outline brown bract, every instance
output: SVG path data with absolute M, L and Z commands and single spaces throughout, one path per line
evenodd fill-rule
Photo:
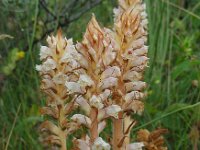
M 145 129 L 142 129 L 138 131 L 137 135 L 137 139 L 139 142 L 143 142 L 145 146 L 146 149 L 149 150 L 167 150 L 167 147 L 164 146 L 165 140 L 164 142 L 164 137 L 161 135 L 168 133 L 168 130 L 166 129 L 158 129 L 152 132 L 149 132 L 149 131 Z

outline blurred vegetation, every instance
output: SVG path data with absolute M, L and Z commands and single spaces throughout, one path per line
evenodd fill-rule
M 94 12 L 101 24 L 107 27 L 112 27 L 113 19 L 112 9 L 116 6 L 116 0 L 60 0 L 56 1 L 34 0 L 0 0 L 0 16 L 1 20 L 0 27 L 0 120 L 0 149 L 26 149 L 31 150 L 42 149 L 39 143 L 38 136 L 38 126 L 43 119 L 39 114 L 39 108 L 43 103 L 44 98 L 40 92 L 38 75 L 35 70 L 35 65 L 39 63 L 38 55 L 40 45 L 46 44 L 45 39 L 48 34 L 55 33 L 58 28 L 62 27 L 63 31 L 68 38 L 73 37 L 74 41 L 81 40 L 83 34 L 88 21 L 91 17 L 91 13 Z M 150 48 L 149 52 L 150 62 L 145 79 L 149 86 L 147 91 L 148 97 L 145 101 L 145 112 L 142 117 L 134 116 L 140 120 L 138 124 L 132 133 L 133 137 L 139 128 L 147 128 L 151 130 L 160 127 L 164 127 L 169 129 L 169 133 L 166 137 L 167 144 L 170 150 L 180 150 L 200 149 L 200 144 L 199 140 L 200 132 L 200 52 L 200 0 L 146 0 L 149 19 L 149 44 Z M 112 132 L 109 127 L 105 131 Z

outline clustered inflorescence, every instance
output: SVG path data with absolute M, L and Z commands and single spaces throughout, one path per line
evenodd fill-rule
M 135 114 L 141 115 L 144 109 L 143 100 L 145 96 L 144 91 L 146 84 L 143 80 L 144 72 L 148 62 L 148 48 L 145 44 L 147 41 L 147 15 L 145 11 L 145 4 L 142 3 L 142 0 L 119 0 L 119 7 L 114 10 L 114 29 L 102 28 L 98 23 L 94 15 L 88 25 L 82 41 L 74 45 L 72 39 L 63 38 L 60 30 L 56 37 L 52 36 L 47 38 L 48 47 L 44 46 L 41 47 L 40 55 L 41 65 L 37 65 L 36 68 L 39 72 L 41 77 L 41 89 L 47 95 L 46 106 L 41 109 L 41 114 L 49 116 L 52 118 L 42 123 L 40 127 L 42 133 L 42 142 L 51 147 L 59 147 L 63 150 L 67 150 L 66 145 L 67 138 L 81 127 L 88 128 L 88 133 L 84 133 L 79 139 L 74 137 L 73 142 L 74 144 L 73 149 L 88 150 L 119 150 L 142 150 L 143 147 L 150 148 L 149 144 L 154 141 L 150 133 L 145 130 L 138 131 L 138 142 L 131 143 L 130 138 L 130 131 L 137 122 L 130 115 Z M 108 118 L 112 119 L 112 140 L 106 142 L 100 137 L 100 133 L 104 130 Z M 156 146 L 155 142 L 154 148 L 160 150 L 165 149 L 162 146 L 164 142 L 160 135 L 155 137 L 159 139 L 161 144 Z M 80 114 L 73 114 L 78 107 L 82 110 Z M 147 136 L 144 136 L 148 133 L 149 138 L 143 138 Z

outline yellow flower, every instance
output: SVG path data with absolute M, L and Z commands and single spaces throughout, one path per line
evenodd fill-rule
M 17 54 L 17 60 L 23 59 L 25 55 L 25 52 L 24 51 L 21 51 L 17 52 L 16 56 Z

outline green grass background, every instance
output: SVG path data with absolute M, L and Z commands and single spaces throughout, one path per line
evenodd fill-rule
M 200 120 L 200 48 L 200 0 L 146 0 L 149 23 L 149 51 L 150 63 L 145 75 L 145 81 L 149 84 L 147 89 L 148 97 L 145 101 L 145 111 L 143 116 L 137 117 L 139 121 L 138 125 L 132 131 L 133 140 L 137 130 L 141 128 L 145 128 L 153 130 L 159 127 L 163 127 L 168 129 L 169 133 L 165 136 L 167 145 L 170 150 L 192 150 L 194 139 L 189 138 L 190 131 Z M 17 48 L 23 51 L 24 45 L 28 45 L 29 49 L 25 53 L 25 57 L 17 62 L 10 74 L 5 76 L 3 81 L 1 81 L 0 102 L 0 149 L 21 150 L 38 150 L 42 149 L 38 141 L 38 127 L 43 119 L 39 114 L 38 110 L 40 106 L 44 105 L 44 98 L 40 92 L 39 87 L 39 77 L 35 69 L 35 65 L 39 63 L 38 55 L 40 45 L 46 45 L 45 41 L 41 41 L 38 45 L 33 45 L 33 40 L 41 35 L 42 28 L 46 26 L 40 26 L 43 20 L 37 17 L 37 12 L 39 9 L 37 0 L 25 1 L 21 4 L 10 3 L 6 0 L 3 0 L 0 9 L 0 34 L 4 33 L 12 35 L 14 39 L 0 40 L 0 52 L 1 56 L 0 61 L 1 68 L 9 64 L 10 60 L 10 54 L 13 48 Z M 81 39 L 88 21 L 91 17 L 91 12 L 95 13 L 99 22 L 106 27 L 112 27 L 113 19 L 112 9 L 116 6 L 116 0 L 104 0 L 101 4 L 84 14 L 81 18 L 70 24 L 68 28 L 63 27 L 63 32 L 68 38 L 73 37 L 74 41 Z M 109 133 L 109 128 L 105 130 Z M 199 141 L 198 136 L 195 140 Z M 194 81 L 197 83 L 195 86 Z M 61 0 L 59 2 L 65 2 Z

